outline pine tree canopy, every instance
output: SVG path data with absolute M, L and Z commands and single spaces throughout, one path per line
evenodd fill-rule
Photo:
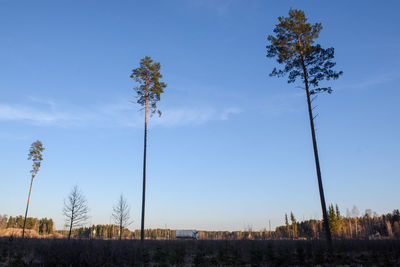
M 279 70 L 274 68 L 270 75 L 280 77 L 288 74 L 288 83 L 294 83 L 298 77 L 305 83 L 304 72 L 305 69 L 308 82 L 307 86 L 315 87 L 310 92 L 311 95 L 316 93 L 323 92 L 332 93 L 331 87 L 318 87 L 320 81 L 324 80 L 337 79 L 343 72 L 335 72 L 332 68 L 337 64 L 331 60 L 334 58 L 334 48 L 323 49 L 319 44 L 314 44 L 315 39 L 317 39 L 322 28 L 321 23 L 316 23 L 312 25 L 308 23 L 305 14 L 302 10 L 290 9 L 289 13 L 289 17 L 278 17 L 279 22 L 276 26 L 274 30 L 275 35 L 268 36 L 269 45 L 267 45 L 267 57 L 274 58 L 276 57 L 279 64 L 284 64 L 284 68 Z
M 34 177 L 37 173 L 41 165 L 41 162 L 43 159 L 41 152 L 45 149 L 42 144 L 41 141 L 38 140 L 31 144 L 30 150 L 28 156 L 28 160 L 32 160 L 33 162 L 31 173 L 32 173 Z
M 157 102 L 160 101 L 160 97 L 167 85 L 159 80 L 162 78 L 160 71 L 161 66 L 159 62 L 155 62 L 149 57 L 147 56 L 140 60 L 140 67 L 133 70 L 131 76 L 129 76 L 141 85 L 134 87 L 138 97 L 137 103 L 143 106 L 146 104 L 146 90 L 151 113 L 152 114 L 156 112 L 161 116 L 161 111 L 157 109 Z

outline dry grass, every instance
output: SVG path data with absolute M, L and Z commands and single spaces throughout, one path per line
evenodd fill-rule
M 22 229 L 18 228 L 8 228 L 6 229 L 1 229 L 0 232 L 0 237 L 7 237 L 11 236 L 16 237 L 21 237 L 22 235 Z M 31 238 L 40 238 L 40 236 L 35 230 L 27 229 L 25 231 L 25 236 Z
M 313 266 L 317 265 L 330 266 L 400 266 L 400 240 L 349 240 L 335 241 L 332 253 L 327 252 L 325 241 L 290 241 L 286 240 L 262 241 L 243 240 L 239 241 L 181 240 L 160 241 L 152 240 L 145 241 L 143 247 L 138 240 L 82 240 L 50 239 L 23 239 L 10 237 L 8 238 L 0 238 L 0 266 L 165 266 L 169 265 L 180 266 Z
M 26 229 L 25 232 L 25 236 L 28 238 L 63 238 L 63 236 L 61 234 L 57 233 L 55 233 L 51 235 L 40 235 L 34 230 L 30 229 Z M 7 228 L 5 229 L 0 229 L 0 237 L 21 237 L 22 235 L 22 229 L 20 228 Z

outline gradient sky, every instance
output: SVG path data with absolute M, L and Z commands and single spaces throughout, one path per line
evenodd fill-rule
M 266 57 L 267 34 L 271 34 L 279 16 L 286 16 L 290 7 L 304 10 L 311 22 L 322 22 L 323 29 L 318 42 L 324 47 L 335 47 L 336 69 L 345 72 L 341 79 L 328 83 L 334 90 L 333 95 L 320 95 L 316 101 L 318 117 L 316 121 L 318 142 L 327 204 L 337 203 L 343 214 L 355 204 L 361 212 L 369 208 L 381 215 L 399 207 L 400 199 L 399 121 L 400 109 L 400 32 L 398 20 L 399 1 L 232 1 L 226 0 L 156 1 L 0 1 L 0 124 L 0 214 L 24 215 L 29 186 L 31 162 L 27 160 L 29 145 L 39 138 L 45 147 L 43 164 L 33 184 L 29 216 L 54 218 L 58 230 L 63 227 L 62 209 L 64 200 L 74 185 L 78 185 L 87 198 L 90 209 L 90 224 L 109 224 L 112 207 L 123 192 L 131 206 L 132 229 L 138 229 L 140 224 L 143 148 L 143 113 L 134 102 L 134 81 L 128 77 L 143 56 L 150 56 L 161 63 L 163 79 L 168 85 L 159 105 L 164 115 L 160 118 L 154 117 L 149 121 L 146 227 L 190 228 L 212 230 L 242 230 L 250 226 L 255 230 L 267 228 L 269 219 L 273 227 L 283 223 L 284 214 L 292 211 L 298 219 L 321 218 L 321 212 L 304 91 L 280 78 L 267 76 L 278 63 Z

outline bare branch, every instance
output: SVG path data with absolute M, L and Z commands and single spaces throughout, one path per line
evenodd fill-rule
M 318 96 L 319 95 L 315 95 L 310 101 L 312 103 Z
M 313 107 L 312 106 L 312 111 L 319 106 L 317 105 Z
M 112 216 L 114 223 L 118 225 L 120 229 L 119 232 L 119 237 L 121 240 L 122 236 L 122 230 L 132 223 L 130 220 L 130 208 L 127 202 L 126 198 L 124 198 L 123 194 L 121 194 L 117 204 L 113 207 L 113 211 Z
M 70 240 L 72 229 L 78 227 L 84 225 L 88 218 L 88 214 L 89 210 L 87 204 L 87 200 L 79 189 L 76 184 L 68 197 L 67 201 L 64 200 L 63 214 L 66 218 L 66 226 L 69 226 L 69 233 L 68 237 Z

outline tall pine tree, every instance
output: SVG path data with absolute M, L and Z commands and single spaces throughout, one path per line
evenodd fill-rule
M 26 222 L 27 221 L 27 217 L 29 206 L 30 198 L 32 187 L 33 181 L 38 172 L 41 165 L 41 161 L 43 160 L 42 153 L 45 148 L 43 147 L 42 142 L 38 140 L 31 144 L 30 150 L 28 156 L 28 160 L 32 160 L 33 164 L 32 165 L 31 175 L 31 179 L 28 197 L 26 210 L 23 224 L 22 237 L 23 238 L 24 238 Z
M 162 77 L 160 70 L 161 66 L 159 62 L 155 62 L 149 57 L 147 56 L 140 60 L 140 66 L 132 71 L 131 78 L 135 80 L 140 85 L 134 88 L 135 92 L 136 90 L 138 101 L 137 99 L 137 103 L 144 107 L 145 111 L 144 140 L 144 149 L 143 172 L 142 206 L 141 225 L 141 240 L 143 243 L 144 237 L 145 206 L 146 178 L 146 163 L 147 141 L 147 115 L 149 108 L 152 115 L 156 112 L 161 116 L 161 111 L 157 108 L 157 104 L 160 100 L 162 94 L 167 86 L 165 83 L 160 81 Z
M 274 35 L 268 36 L 267 57 L 276 58 L 278 63 L 284 65 L 284 68 L 279 70 L 274 68 L 270 76 L 276 76 L 280 77 L 288 74 L 288 83 L 294 83 L 298 78 L 302 81 L 305 91 L 314 152 L 315 163 L 325 230 L 328 242 L 331 246 L 331 235 L 328 221 L 319 160 L 317 144 L 314 126 L 314 117 L 312 111 L 311 101 L 311 96 L 315 94 L 324 92 L 331 93 L 332 89 L 329 87 L 319 87 L 319 82 L 324 80 L 337 79 L 343 72 L 335 72 L 332 68 L 336 65 L 332 60 L 334 57 L 334 48 L 323 49 L 319 44 L 314 43 L 322 29 L 321 23 L 316 23 L 312 25 L 308 23 L 303 10 L 290 9 L 288 17 L 278 17 L 279 22 L 274 29 Z

